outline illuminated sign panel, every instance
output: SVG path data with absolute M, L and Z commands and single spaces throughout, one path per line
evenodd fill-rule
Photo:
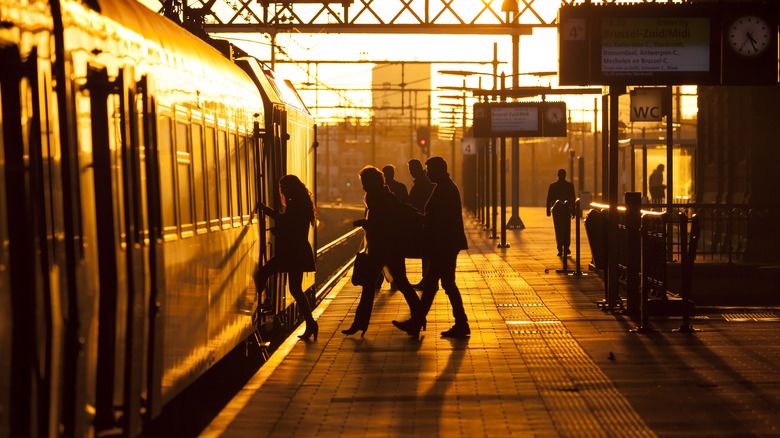
M 490 108 L 490 124 L 492 133 L 499 135 L 517 133 L 535 133 L 539 131 L 539 112 L 537 106 L 500 106 Z
M 480 138 L 521 137 L 563 137 L 567 136 L 566 127 L 566 106 L 564 102 L 484 102 L 474 104 L 474 136 Z
M 615 18 L 602 20 L 601 45 L 601 70 L 604 75 L 643 74 L 652 74 L 658 72 L 708 72 L 710 68 L 710 20 L 706 18 Z
M 559 77 L 561 85 L 769 85 L 778 83 L 777 12 L 773 4 L 755 2 L 733 3 L 702 3 L 585 4 L 561 6 L 559 14 Z

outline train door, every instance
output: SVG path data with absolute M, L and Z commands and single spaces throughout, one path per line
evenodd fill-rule
M 279 191 L 279 180 L 284 175 L 283 130 L 282 117 L 283 113 L 277 105 L 270 105 L 271 113 L 267 120 L 266 142 L 263 156 L 264 164 L 264 179 L 266 186 L 265 194 L 266 198 L 265 203 L 275 209 L 281 208 L 281 201 Z M 282 315 L 282 311 L 285 307 L 284 296 L 285 274 L 280 273 L 270 277 L 267 288 L 268 294 L 266 298 L 272 305 L 274 315 Z M 274 225 L 266 215 L 265 220 L 267 237 L 265 249 L 268 257 L 275 255 L 275 240 L 270 232 Z M 284 318 L 274 322 L 285 328 L 286 322 Z
M 116 79 L 109 80 L 105 69 L 90 68 L 87 80 L 90 97 L 92 124 L 91 134 L 93 159 L 95 218 L 97 233 L 99 288 L 95 425 L 97 433 L 119 428 L 125 435 L 135 436 L 141 432 L 141 404 L 145 364 L 145 333 L 146 299 L 150 290 L 148 260 L 144 238 L 146 230 L 144 204 L 146 191 L 142 187 L 143 156 L 139 141 L 136 87 L 129 69 L 120 69 Z
M 9 314 L 0 325 L 0 347 L 10 354 L 2 356 L 3 372 L 7 372 L 10 364 L 10 376 L 0 382 L 9 390 L 0 399 L 8 408 L 8 429 L 11 436 L 55 435 L 59 427 L 61 408 L 59 390 L 61 384 L 63 316 L 60 306 L 60 267 L 64 266 L 62 250 L 54 242 L 63 232 L 62 226 L 61 191 L 57 181 L 59 153 L 56 144 L 50 144 L 49 129 L 44 129 L 49 122 L 48 77 L 43 70 L 39 71 L 37 51 L 32 49 L 23 60 L 15 47 L 0 50 L 0 98 L 2 102 L 2 136 L 4 200 L 1 219 L 3 263 L 9 268 L 1 276 L 4 286 L 0 290 L 0 302 Z
M 139 192 L 142 202 L 142 209 L 146 210 L 145 240 L 148 244 L 148 298 L 144 301 L 148 303 L 148 321 L 145 338 L 147 343 L 145 368 L 146 414 L 145 422 L 149 422 L 160 414 L 162 409 L 162 376 L 163 372 L 164 316 L 161 311 L 164 303 L 164 261 L 162 248 L 163 234 L 158 163 L 156 114 L 155 102 L 150 93 L 150 78 L 144 77 L 138 84 L 139 138 L 140 142 L 139 149 L 141 160 L 144 165 L 140 167 L 141 177 L 141 186 L 146 188 L 145 197 L 143 192 Z

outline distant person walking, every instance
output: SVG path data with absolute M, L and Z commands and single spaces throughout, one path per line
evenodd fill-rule
M 575 193 L 574 187 L 572 183 L 566 180 L 566 171 L 563 169 L 559 169 L 557 174 L 558 180 L 550 185 L 548 191 L 546 205 L 546 213 L 548 217 L 552 214 L 555 231 L 557 248 L 559 257 L 570 254 L 571 226 L 571 219 L 574 213 Z
M 403 250 L 404 243 L 403 232 L 403 205 L 390 191 L 386 185 L 382 174 L 376 167 L 366 166 L 359 173 L 365 194 L 364 202 L 367 208 L 366 218 L 355 221 L 353 225 L 363 227 L 366 233 L 367 253 L 377 261 L 376 272 L 371 278 L 379 277 L 382 267 L 386 266 L 395 283 L 404 296 L 412 314 L 417 314 L 419 306 L 419 298 L 407 278 Z M 349 329 L 341 330 L 343 334 L 351 335 L 361 330 L 363 336 L 368 327 L 373 307 L 375 288 L 371 285 L 362 287 L 361 297 L 356 311 L 354 320 Z
M 413 184 L 409 192 L 409 204 L 421 212 L 424 212 L 426 204 L 432 192 L 435 185 L 431 182 L 425 173 L 422 163 L 418 159 L 413 159 L 408 162 L 408 169 L 410 174 L 413 178 Z M 417 284 L 413 285 L 416 290 L 421 290 L 424 284 L 424 278 L 430 263 L 430 257 L 421 253 L 422 261 L 422 269 L 423 279 Z M 420 240 L 424 236 L 419 236 Z
M 664 164 L 659 164 L 655 170 L 651 174 L 648 179 L 648 187 L 652 203 L 664 203 L 665 191 L 666 186 L 663 182 L 663 173 L 665 168 Z
M 426 160 L 427 176 L 435 186 L 425 206 L 424 217 L 424 226 L 426 241 L 425 251 L 430 255 L 430 263 L 425 279 L 419 312 L 406 321 L 392 321 L 395 326 L 413 336 L 418 336 L 421 329 L 426 323 L 426 317 L 432 305 L 440 281 L 451 304 L 455 323 L 453 327 L 441 333 L 443 337 L 463 338 L 471 333 L 460 292 L 455 281 L 455 277 L 458 253 L 468 248 L 462 220 L 462 207 L 459 189 L 449 176 L 446 162 L 442 157 L 435 156 Z
M 260 203 L 260 209 L 275 220 L 274 232 L 276 237 L 276 255 L 262 265 L 258 264 L 253 275 L 257 292 L 265 288 L 268 278 L 276 272 L 286 272 L 290 291 L 295 300 L 306 323 L 305 332 L 298 337 L 308 341 L 312 335 L 315 341 L 318 336 L 318 326 L 312 315 L 311 306 L 302 289 L 303 273 L 315 271 L 315 262 L 312 249 L 308 240 L 309 226 L 316 226 L 316 212 L 311 193 L 296 175 L 285 175 L 280 179 L 279 186 L 283 208 L 282 213 Z
M 392 165 L 387 165 L 383 167 L 382 172 L 384 176 L 384 184 L 387 185 L 390 190 L 401 202 L 405 203 L 409 203 L 409 196 L 406 185 L 401 182 L 394 179 L 395 175 L 395 167 Z

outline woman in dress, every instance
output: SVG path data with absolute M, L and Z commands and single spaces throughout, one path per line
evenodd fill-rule
M 280 179 L 279 186 L 282 201 L 283 211 L 279 212 L 260 203 L 260 206 L 264 213 L 275 219 L 276 255 L 267 261 L 265 265 L 258 265 L 253 275 L 256 287 L 260 290 L 264 289 L 268 278 L 276 272 L 287 272 L 289 288 L 306 323 L 305 332 L 298 337 L 304 340 L 308 340 L 312 337 L 316 340 L 318 336 L 318 326 L 312 315 L 311 306 L 302 289 L 303 273 L 315 271 L 315 261 L 312 249 L 308 240 L 309 226 L 316 226 L 316 209 L 313 202 L 311 193 L 296 175 L 285 175 Z

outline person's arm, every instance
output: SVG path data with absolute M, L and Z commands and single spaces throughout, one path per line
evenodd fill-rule
M 269 207 L 262 203 L 259 204 L 259 205 L 264 214 L 269 216 L 274 219 L 278 219 L 279 215 L 279 213 L 275 210 Z
M 553 187 L 551 184 L 548 190 L 548 191 L 546 203 L 546 214 L 548 217 L 551 216 L 551 210 L 550 210 L 552 202 L 553 202 L 552 197 L 553 199 Z

